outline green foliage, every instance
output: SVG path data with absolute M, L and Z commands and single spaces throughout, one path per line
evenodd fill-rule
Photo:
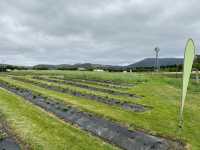
M 6 136 L 7 138 L 7 135 L 0 127 L 0 141 L 4 139 Z

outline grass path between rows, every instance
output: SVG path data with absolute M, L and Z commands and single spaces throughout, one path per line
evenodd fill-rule
M 92 136 L 81 130 L 63 122 L 52 115 L 44 111 L 38 107 L 33 105 L 22 98 L 11 93 L 5 90 L 0 88 L 0 112 L 5 116 L 6 120 L 15 134 L 22 140 L 29 144 L 34 150 L 117 150 L 111 145 L 106 143 L 99 139 Z
M 129 88 L 133 86 L 126 86 L 115 84 L 114 85 L 110 83 L 107 83 L 99 81 L 81 80 L 83 79 L 70 79 L 62 77 L 43 75 L 39 76 L 42 77 L 49 79 L 52 79 L 60 81 L 70 81 L 80 84 L 89 86 L 94 87 L 100 88 L 111 89 L 117 91 L 124 91 Z M 36 76 L 34 75 L 33 75 L 34 77 Z
M 63 88 L 66 89 L 64 88 L 70 89 L 74 91 L 77 91 L 81 93 L 90 94 L 104 97 L 113 98 L 118 100 L 122 102 L 124 102 L 137 103 L 137 102 L 139 98 L 135 98 L 133 97 L 131 98 L 127 96 L 118 96 L 102 92 L 98 91 L 95 91 L 91 90 L 78 87 L 65 84 L 61 84 L 53 82 L 44 81 L 44 80 L 33 79 L 29 77 L 27 78 L 22 77 L 18 77 L 18 78 L 23 79 L 29 79 L 27 80 L 32 81 L 38 83 L 42 83 L 47 85 L 52 86 Z M 131 93 L 130 91 L 129 93 Z

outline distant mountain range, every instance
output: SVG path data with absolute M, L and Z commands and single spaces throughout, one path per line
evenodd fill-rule
M 155 65 L 155 58 L 148 58 L 144 59 L 135 63 L 125 66 L 104 65 L 98 64 L 86 63 L 72 64 L 74 65 L 66 64 L 55 65 L 43 64 L 37 65 L 30 67 L 23 66 L 5 65 L 0 64 L 0 68 L 15 69 L 30 69 L 49 70 L 57 69 L 62 70 L 73 70 L 82 69 L 89 70 L 100 69 L 114 71 L 120 71 L 133 69 L 138 68 L 153 68 Z M 182 59 L 184 58 L 159 58 L 159 64 L 161 67 L 178 65 L 182 65 L 184 60 Z M 198 54 L 198 59 L 200 63 L 200 57 Z
M 131 64 L 127 66 L 122 66 L 104 65 L 98 64 L 84 63 L 80 64 L 82 63 L 71 65 L 67 64 L 55 65 L 48 65 L 42 64 L 34 66 L 33 65 L 33 69 L 53 69 L 70 70 L 74 70 L 78 68 L 84 68 L 88 70 L 89 69 L 99 69 L 110 70 L 108 69 L 117 70 L 123 70 L 129 68 L 127 69 L 142 68 L 151 68 L 155 66 L 155 58 L 147 58 L 133 64 Z M 159 58 L 159 64 L 161 67 L 166 66 L 172 66 L 177 65 L 175 64 L 182 65 L 183 63 L 183 59 L 181 58 Z
M 155 66 L 155 58 L 147 58 L 145 59 L 144 59 L 140 61 L 133 64 L 126 66 L 129 68 L 151 68 Z M 160 66 L 162 67 L 167 66 L 182 65 L 184 61 L 184 59 L 182 58 L 160 58 L 158 59 L 159 63 L 159 67 Z
M 120 69 L 124 68 L 121 66 L 105 65 L 98 64 L 86 63 L 78 63 L 80 64 L 75 64 L 71 65 L 67 64 L 55 65 L 50 65 L 42 64 L 34 66 L 33 65 L 33 69 L 53 69 L 68 70 L 74 70 L 78 68 L 80 69 L 82 68 L 83 70 L 83 68 L 88 70 L 89 69 L 111 69 L 109 68 L 116 69 Z

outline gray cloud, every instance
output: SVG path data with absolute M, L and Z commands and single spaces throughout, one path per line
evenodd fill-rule
M 199 48 L 200 32 L 199 28 L 200 24 L 199 16 L 200 12 L 200 2 L 197 0 L 169 0 L 165 2 L 157 0 L 148 1 L 142 0 L 103 0 L 99 1 L 89 0 L 42 0 L 16 0 L 2 0 L 0 7 L 0 60 L 4 60 L 8 63 L 23 65 L 31 65 L 43 63 L 57 64 L 64 63 L 81 63 L 86 62 L 108 64 L 115 64 L 115 65 L 132 63 L 145 57 L 154 57 L 153 50 L 155 46 L 159 46 L 161 50 L 160 57 L 182 57 L 185 44 L 188 38 L 191 37 L 196 41 L 197 49 Z

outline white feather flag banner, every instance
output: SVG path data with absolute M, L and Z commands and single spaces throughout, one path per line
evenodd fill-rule
M 183 118 L 183 113 L 185 101 L 187 93 L 188 86 L 190 78 L 191 72 L 192 72 L 192 68 L 195 56 L 195 47 L 194 43 L 192 39 L 189 39 L 186 45 L 185 50 L 184 59 L 184 63 L 183 76 L 182 93 L 180 109 L 180 125 L 182 128 Z

